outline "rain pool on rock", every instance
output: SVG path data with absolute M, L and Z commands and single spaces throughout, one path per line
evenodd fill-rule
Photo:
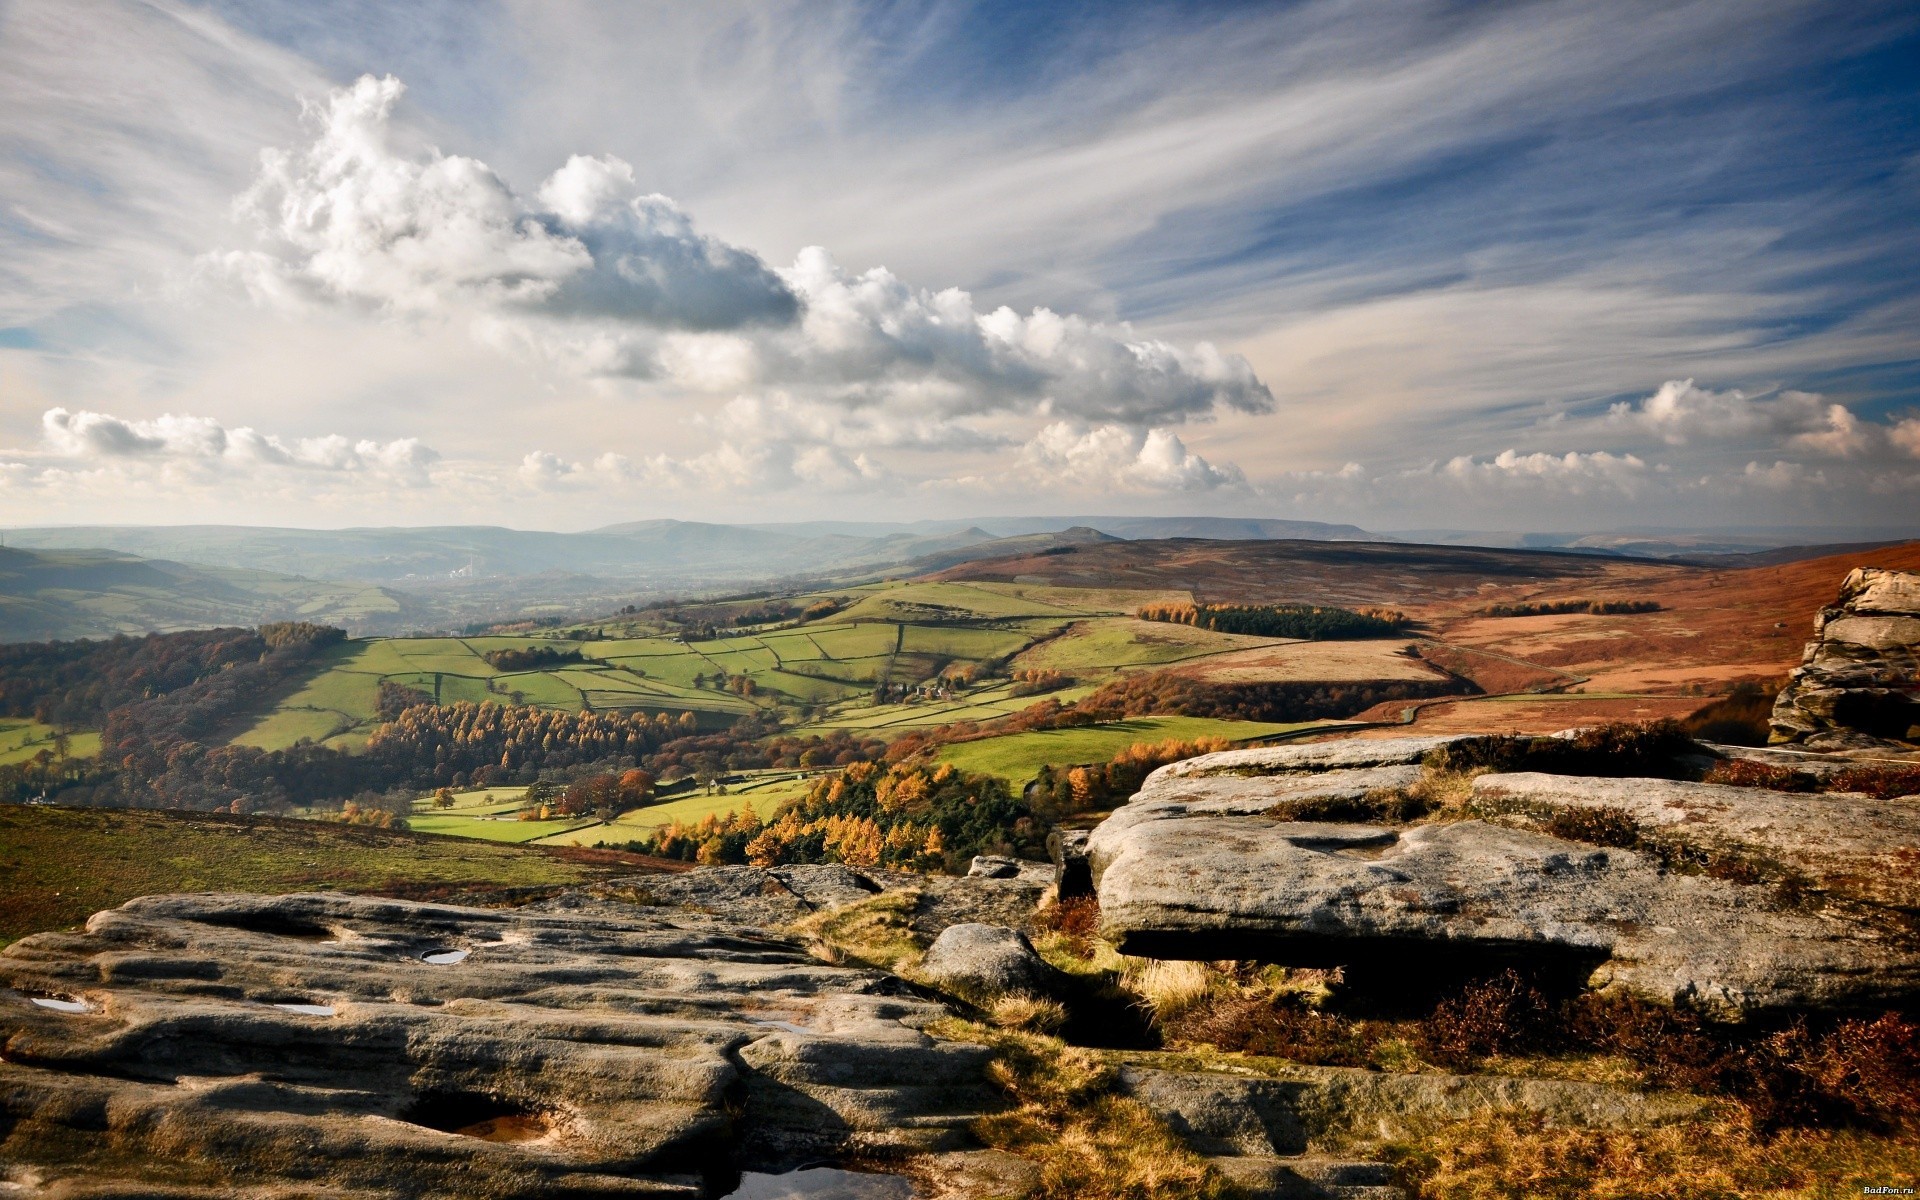
M 911 1183 L 901 1176 L 858 1172 L 832 1167 L 812 1167 L 779 1174 L 750 1172 L 743 1175 L 739 1187 L 727 1194 L 726 1200 L 912 1200 L 915 1194 Z

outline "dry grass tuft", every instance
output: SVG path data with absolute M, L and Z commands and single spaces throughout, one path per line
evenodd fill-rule
M 1133 960 L 1122 978 L 1122 987 L 1138 996 L 1158 1023 L 1168 1022 L 1201 1005 L 1229 983 L 1221 973 L 1205 963 L 1179 960 Z
M 1096 1054 L 1049 1037 L 951 1021 L 934 1028 L 940 1035 L 988 1044 L 997 1054 L 989 1072 L 1014 1105 L 1009 1111 L 976 1121 L 973 1131 L 986 1145 L 1023 1156 L 1041 1166 L 1041 1184 L 1030 1200 L 1228 1200 L 1236 1194 L 1226 1180 L 1139 1103 L 1119 1094 L 1116 1071 Z
M 810 951 L 834 965 L 857 964 L 898 972 L 917 962 L 926 949 L 924 940 L 912 929 L 911 922 L 920 898 L 920 892 L 910 890 L 886 893 L 836 909 L 814 913 L 794 923 L 790 930 L 807 941 Z
M 990 1006 L 989 1015 L 995 1027 L 1043 1034 L 1056 1034 L 1065 1024 L 1069 1015 L 1065 1006 L 1052 999 L 1016 994 L 999 998 Z
M 1920 1174 L 1920 1139 L 1879 1137 L 1850 1130 L 1793 1130 L 1769 1136 L 1754 1127 L 1736 1106 L 1716 1121 L 1633 1130 L 1555 1129 L 1513 1114 L 1433 1129 L 1425 1137 L 1385 1146 L 1385 1156 L 1397 1165 L 1401 1184 L 1421 1200 L 1734 1200 L 1741 1197 L 1796 1198 L 1858 1196 L 1870 1186 L 1910 1186 Z

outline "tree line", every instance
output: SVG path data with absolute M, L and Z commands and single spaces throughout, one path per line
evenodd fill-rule
M 1660 611 L 1662 606 L 1659 602 L 1648 600 L 1609 600 L 1569 599 L 1571 600 L 1500 603 L 1487 606 L 1479 610 L 1480 615 L 1495 617 L 1516 617 L 1578 613 L 1600 615 L 1635 614 Z
M 859 762 L 817 781 L 805 796 L 782 807 L 771 823 L 764 824 L 750 809 L 696 822 L 675 822 L 629 844 L 629 848 L 649 854 L 711 864 L 748 863 L 755 865 L 837 862 L 856 867 L 961 871 L 977 853 L 1038 855 L 1044 851 L 1045 828 L 999 778 L 963 772 L 949 764 Z
M 1295 604 L 1269 605 L 1227 605 L 1180 603 L 1148 604 L 1136 613 L 1143 620 L 1183 624 L 1217 632 L 1314 640 L 1337 640 L 1395 636 L 1403 631 L 1408 619 L 1398 611 L 1377 609 L 1359 612 L 1336 607 Z

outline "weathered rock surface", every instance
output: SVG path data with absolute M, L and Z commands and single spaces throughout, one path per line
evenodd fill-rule
M 1668 871 L 1651 855 L 1578 843 L 1475 820 L 1397 828 L 1277 819 L 1269 810 L 1285 801 L 1362 795 L 1378 787 L 1402 786 L 1416 768 L 1397 764 L 1430 750 L 1410 740 L 1354 743 L 1343 753 L 1321 750 L 1330 770 L 1255 777 L 1217 775 L 1206 756 L 1150 777 L 1141 792 L 1092 833 L 1087 849 L 1102 912 L 1102 931 L 1125 952 L 1163 958 L 1254 958 L 1301 965 L 1346 966 L 1355 980 L 1381 984 L 1433 972 L 1520 963 L 1665 1002 L 1688 1002 L 1738 1015 L 1760 1008 L 1874 1007 L 1920 996 L 1920 947 L 1881 924 L 1786 908 L 1769 888 Z M 1568 789 L 1607 781 L 1563 779 Z
M 6 1115 L 0 1159 L 41 1178 L 49 1195 L 126 1185 L 118 1194 L 189 1194 L 188 1189 L 329 1196 L 708 1196 L 727 1188 L 729 1171 L 846 1152 L 926 1151 L 965 1145 L 965 1123 L 998 1103 L 983 1079 L 984 1048 L 931 1040 L 919 1028 L 945 1011 L 878 973 L 825 966 L 783 939 L 688 912 L 663 910 L 613 917 L 472 909 L 327 895 L 280 896 L 152 896 L 95 916 L 82 934 L 35 934 L 0 952 L 0 1111 Z
M 978 878 L 1016 878 L 1020 873 L 1020 865 L 1017 860 L 1002 856 L 976 855 L 971 861 L 968 873 L 969 877 Z
M 974 921 L 1026 929 L 1050 881 L 1051 870 L 1042 864 L 1023 864 L 1020 876 L 1007 879 L 918 875 L 828 864 L 761 868 L 746 866 L 700 867 L 683 873 L 575 888 L 529 908 L 619 917 L 630 914 L 633 904 L 688 909 L 745 925 L 776 929 L 817 912 L 834 910 L 885 893 L 913 894 L 915 900 L 911 923 L 916 932 L 931 939 L 951 925 Z
M 1669 780 L 1577 778 L 1536 773 L 1481 775 L 1472 785 L 1477 808 L 1512 807 L 1519 815 L 1540 815 L 1562 810 L 1610 810 L 1627 815 L 1645 831 L 1642 836 L 1683 849 L 1696 849 L 1722 861 L 1737 861 L 1762 874 L 1777 874 L 1783 868 L 1800 872 L 1821 885 L 1852 896 L 1893 905 L 1920 908 L 1920 802 L 1909 798 L 1885 800 L 1849 793 L 1804 794 Z
M 1837 601 L 1816 616 L 1814 637 L 1777 700 L 1771 719 L 1773 741 L 1832 751 L 1889 749 L 1912 750 L 1920 743 L 1920 574 L 1867 568 L 1853 570 L 1843 583 Z
M 980 923 L 962 923 L 947 928 L 933 941 L 918 967 L 918 974 L 938 987 L 977 1001 L 1013 994 L 1045 995 L 1053 985 L 1053 970 L 1041 959 L 1025 935 L 1014 929 Z

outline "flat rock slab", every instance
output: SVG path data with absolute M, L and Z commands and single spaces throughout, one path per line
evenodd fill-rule
M 731 1169 L 782 1165 L 852 1149 L 933 1150 L 966 1143 L 965 1123 L 997 1103 L 984 1078 L 985 1048 L 932 1040 L 920 1028 L 945 1011 L 878 973 L 827 966 L 781 938 L 687 912 L 635 909 L 626 918 L 474 909 L 340 896 L 151 896 L 93 916 L 83 934 L 35 934 L 0 952 L 0 1109 L 8 1124 L 0 1157 L 51 1180 L 117 1181 L 145 1195 L 162 1186 L 460 1198 L 716 1194 Z
M 1424 736 L 1373 740 L 1351 739 L 1225 751 L 1193 757 L 1163 766 L 1148 776 L 1145 786 L 1151 787 L 1158 781 L 1175 778 L 1215 775 L 1237 775 L 1255 776 L 1418 763 L 1427 753 L 1464 738 L 1457 736 Z
M 1920 992 L 1920 949 L 1879 925 L 1782 907 L 1772 890 L 1668 871 L 1651 855 L 1587 845 L 1477 820 L 1404 828 L 1280 820 L 1262 808 L 1319 794 L 1344 795 L 1376 786 L 1406 768 L 1387 765 L 1238 779 L 1232 798 L 1168 799 L 1189 777 L 1152 777 L 1139 795 L 1092 832 L 1086 849 L 1102 913 L 1102 932 L 1126 953 L 1163 958 L 1253 958 L 1296 965 L 1348 967 L 1354 984 L 1388 990 L 1438 974 L 1522 965 L 1669 1003 L 1693 1003 L 1734 1016 L 1770 1008 L 1864 1008 L 1904 1002 Z M 1565 779 L 1568 788 L 1595 781 Z
M 1849 792 L 1808 794 L 1668 780 L 1575 778 L 1530 772 L 1486 775 L 1473 780 L 1475 806 L 1535 815 L 1566 810 L 1611 810 L 1628 815 L 1653 838 L 1753 862 L 1757 869 L 1795 868 L 1822 884 L 1852 896 L 1905 907 L 1920 907 L 1920 798 L 1882 800 Z

